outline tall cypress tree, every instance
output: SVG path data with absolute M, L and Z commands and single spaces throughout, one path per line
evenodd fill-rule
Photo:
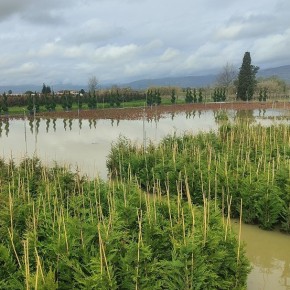
M 259 68 L 260 67 L 254 66 L 251 63 L 251 59 L 250 52 L 245 52 L 243 59 L 242 65 L 239 72 L 237 84 L 237 98 L 245 101 L 250 100 L 253 98 L 254 91 L 256 86 L 256 73 L 258 72 Z

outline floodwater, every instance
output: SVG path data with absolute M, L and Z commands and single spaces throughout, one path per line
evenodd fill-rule
M 55 162 L 61 164 L 70 165 L 72 170 L 78 170 L 92 178 L 98 175 L 102 178 L 107 178 L 106 159 L 110 151 L 111 144 L 117 140 L 119 136 L 124 136 L 140 144 L 148 144 L 149 140 L 156 143 L 169 134 L 181 135 L 186 132 L 191 132 L 195 134 L 201 131 L 205 132 L 218 129 L 219 123 L 216 112 L 210 111 L 194 111 L 190 113 L 169 114 L 160 119 L 146 120 L 91 120 L 45 119 L 25 120 L 0 118 L 0 156 L 7 160 L 13 158 L 16 163 L 24 157 L 36 155 L 41 159 L 44 164 L 51 165 Z M 248 280 L 248 290 L 271 290 L 290 289 L 290 236 L 275 232 L 265 232 L 254 226 L 242 225 L 242 239 L 247 243 L 247 253 L 253 268 Z M 226 113 L 230 121 L 236 117 L 246 117 L 253 122 L 258 122 L 265 125 L 281 122 L 290 123 L 288 119 L 280 119 L 288 112 L 281 110 L 270 110 L 239 111 L 231 110 Z
M 246 244 L 246 253 L 251 262 L 252 270 L 248 277 L 248 290 L 290 290 L 290 236 L 276 231 L 267 231 L 260 229 L 256 226 L 243 224 L 241 238 Z M 238 233 L 238 224 L 234 224 L 233 227 Z

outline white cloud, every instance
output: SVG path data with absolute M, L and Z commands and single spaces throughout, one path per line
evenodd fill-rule
M 131 57 L 137 52 L 138 48 L 135 44 L 127 44 L 129 45 L 122 46 L 118 46 L 110 45 L 102 47 L 96 48 L 94 52 L 93 57 L 95 61 L 102 61 L 100 62 L 119 60 L 126 58 Z
M 89 75 L 94 74 L 101 80 L 119 82 L 136 79 L 140 77 L 145 78 L 207 73 L 216 71 L 228 62 L 239 67 L 245 51 L 250 51 L 255 64 L 260 66 L 288 64 L 290 39 L 289 29 L 290 25 L 289 15 L 290 4 L 289 0 L 268 0 L 260 1 L 244 0 L 243 5 L 239 2 L 227 0 L 199 0 L 195 1 L 181 0 L 161 0 L 157 1 L 149 0 L 139 1 L 95 0 L 0 0 L 0 7 L 0 84 L 47 82 L 55 83 L 68 80 L 75 84 L 86 83 Z
M 178 56 L 179 55 L 179 51 L 176 49 L 171 48 L 167 48 L 163 54 L 161 55 L 160 60 L 163 62 L 167 62 L 172 60 Z

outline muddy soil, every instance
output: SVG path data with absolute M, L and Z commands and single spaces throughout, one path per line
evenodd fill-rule
M 187 104 L 164 105 L 143 107 L 125 108 L 110 108 L 90 110 L 71 111 L 53 112 L 43 112 L 36 114 L 37 117 L 50 118 L 56 118 L 73 119 L 77 118 L 86 119 L 103 119 L 126 120 L 140 119 L 143 117 L 149 119 L 158 117 L 159 118 L 166 114 L 172 113 L 191 112 L 194 110 L 200 111 L 207 110 L 221 110 L 225 109 L 242 110 L 267 109 L 290 109 L 290 102 L 264 102 L 266 103 L 258 102 L 234 102 L 230 103 L 209 103 Z M 9 116 L 14 118 L 15 116 Z

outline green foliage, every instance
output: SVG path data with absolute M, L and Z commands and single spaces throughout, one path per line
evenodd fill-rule
M 176 94 L 175 89 L 172 89 L 171 94 L 171 103 L 174 104 L 176 103 Z
M 214 102 L 224 102 L 226 99 L 226 88 L 224 87 L 222 88 L 215 88 L 214 92 L 212 97 Z
M 146 94 L 147 105 L 149 106 L 156 105 L 160 105 L 162 100 L 161 98 L 161 94 L 159 90 L 156 89 L 154 90 L 149 89 Z
M 243 59 L 242 65 L 239 72 L 237 83 L 237 98 L 244 101 L 247 101 L 252 99 L 254 94 L 255 88 L 257 84 L 256 77 L 256 75 L 260 67 L 254 66 L 251 63 L 251 59 L 250 52 L 245 52 Z
M 42 94 L 46 95 L 51 94 L 51 90 L 50 86 L 45 85 L 45 83 L 43 83 L 42 92 L 41 90 Z
M 150 196 L 139 189 L 137 180 L 109 182 L 105 183 L 100 180 L 89 180 L 62 167 L 56 166 L 50 169 L 43 167 L 39 159 L 24 159 L 22 163 L 18 166 L 0 161 L 0 289 L 23 289 L 24 287 L 32 289 L 166 289 L 243 289 L 249 269 L 249 264 L 235 236 L 230 231 L 226 234 L 220 213 L 210 201 L 205 208 L 194 207 L 189 202 L 174 198 L 165 199 L 155 192 Z M 122 146 L 126 146 L 126 140 L 123 140 Z M 204 209 L 208 218 L 204 219 Z M 236 256 L 240 248 L 240 258 Z
M 203 92 L 201 88 L 200 88 L 198 92 L 198 102 L 201 103 L 203 102 Z
M 195 88 L 194 87 L 193 94 L 193 102 L 196 103 L 197 103 L 198 99 L 197 98 L 197 92 Z
M 33 106 L 34 108 L 33 101 L 33 97 L 31 92 L 28 97 L 28 101 L 27 104 L 28 102 L 27 109 L 30 113 L 33 113 Z
M 189 88 L 187 88 L 186 91 L 185 102 L 188 103 L 192 103 L 194 99 L 193 100 L 192 90 Z
M 2 109 L 3 113 L 6 113 L 7 114 L 9 110 L 8 107 L 8 98 L 5 92 L 4 92 L 2 96 L 2 100 L 0 104 L 0 114 Z
M 189 194 L 194 204 L 203 206 L 204 202 L 204 196 L 211 200 L 226 213 L 227 209 L 226 204 L 231 200 L 231 216 L 239 218 L 240 210 L 240 200 L 243 199 L 243 220 L 248 223 L 257 224 L 262 228 L 270 230 L 277 226 L 282 230 L 289 232 L 290 224 L 290 212 L 289 208 L 290 200 L 289 192 L 290 184 L 290 170 L 289 166 L 290 150 L 289 140 L 290 136 L 290 127 L 286 125 L 280 125 L 265 127 L 258 125 L 254 126 L 238 120 L 234 124 L 230 124 L 227 114 L 223 111 L 218 111 L 215 115 L 216 120 L 224 122 L 217 133 L 211 132 L 194 135 L 186 134 L 180 137 L 174 136 L 169 136 L 165 138 L 157 145 L 148 144 L 145 154 L 142 147 L 138 147 L 127 140 L 121 139 L 114 145 L 108 158 L 107 166 L 113 176 L 124 179 L 128 178 L 128 174 L 132 176 L 137 176 L 139 183 L 143 189 L 152 191 L 160 184 L 160 194 L 166 195 L 168 188 L 177 195 L 179 191 L 185 195 Z

